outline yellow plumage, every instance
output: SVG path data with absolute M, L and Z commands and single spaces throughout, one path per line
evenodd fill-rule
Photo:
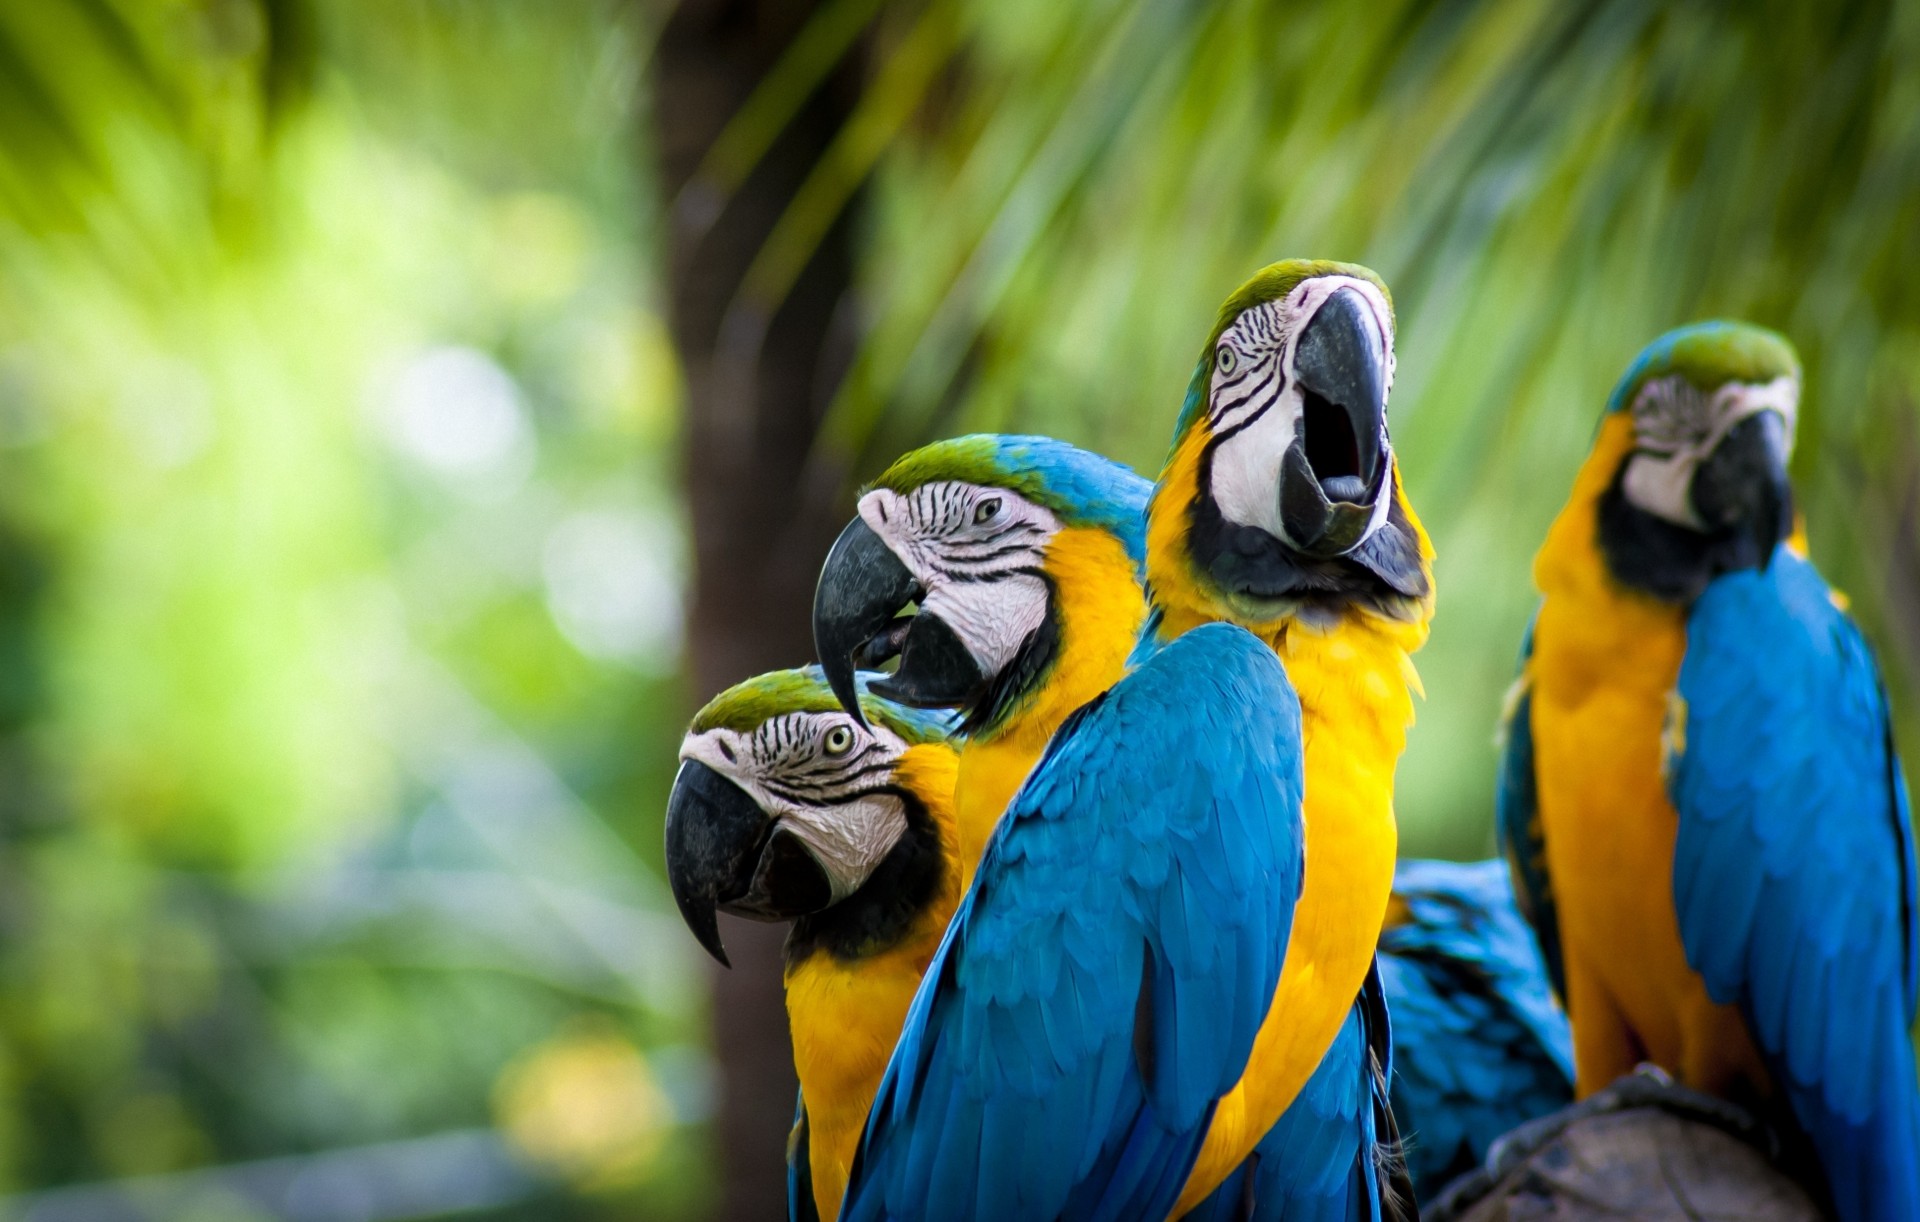
M 1678 823 L 1662 775 L 1662 734 L 1685 733 L 1669 701 L 1686 647 L 1685 621 L 1681 609 L 1621 586 L 1607 571 L 1597 545 L 1597 505 L 1634 441 L 1631 416 L 1621 411 L 1608 416 L 1571 496 L 1535 559 L 1535 580 L 1544 595 L 1527 669 L 1539 810 L 1561 930 L 1579 1095 L 1585 1097 L 1646 1059 L 1661 1064 L 1688 1085 L 1714 1094 L 1770 1093 L 1769 1079 L 1736 1009 L 1711 1002 L 1702 980 L 1686 963 L 1670 885 Z
M 996 726 L 965 741 L 960 748 L 959 778 L 955 796 L 963 885 L 969 885 L 993 828 L 1067 716 L 1119 680 L 1146 613 L 1134 565 L 1118 538 L 1104 530 L 1066 527 L 1049 543 L 1043 567 L 1051 583 L 1060 636 L 1053 672 Z
M 1392 806 L 1393 776 L 1413 716 L 1412 695 L 1419 685 L 1410 656 L 1426 639 L 1430 598 L 1414 620 L 1394 620 L 1356 610 L 1325 631 L 1280 617 L 1256 632 L 1277 651 L 1301 700 L 1305 752 L 1305 876 L 1280 981 L 1241 1080 L 1219 1103 L 1202 1149 L 1175 1209 L 1176 1217 L 1197 1205 L 1240 1164 L 1298 1094 L 1345 1021 L 1371 964 L 1391 890 L 1398 836 Z M 1263 609 L 1229 604 L 1192 574 L 1187 547 L 1189 511 L 1197 499 L 1200 462 L 1208 437 L 1205 426 L 1195 426 L 1172 455 L 1149 514 L 1149 573 L 1168 639 L 1208 621 L 1257 622 Z M 1430 563 L 1432 547 L 1404 498 L 1399 505 L 1418 536 L 1423 564 Z
M 807 1113 L 811 1168 L 816 1205 L 822 1218 L 837 1217 L 861 1131 L 916 989 L 963 894 L 956 873 L 948 871 L 937 894 L 906 937 L 884 952 L 848 962 L 827 954 L 813 954 L 786 972 L 785 984 L 795 1065 Z M 943 853 L 952 854 L 956 840 L 952 797 L 958 768 L 953 749 L 943 743 L 911 746 L 896 765 L 895 778 L 919 799 L 939 830 Z

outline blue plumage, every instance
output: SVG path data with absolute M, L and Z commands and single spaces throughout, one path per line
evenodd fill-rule
M 1566 988 L 1557 910 L 1545 857 L 1545 839 L 1540 817 L 1532 735 L 1531 691 L 1528 687 L 1527 664 L 1532 652 L 1533 632 L 1531 623 L 1522 644 L 1518 670 L 1521 676 L 1510 699 L 1503 723 L 1503 750 L 1496 790 L 1495 827 L 1498 846 L 1508 865 L 1513 900 L 1531 928 L 1554 993 L 1564 1000 Z
M 1265 1135 L 1245 1163 L 1184 1218 L 1186 1222 L 1375 1222 L 1383 1216 L 1378 1146 L 1391 1132 L 1384 1087 L 1392 1057 L 1382 985 L 1378 972 L 1371 972 L 1344 1026 L 1295 1101 Z
M 789 1222 L 820 1222 L 812 1178 L 808 1125 L 804 1094 L 797 1096 L 795 1120 L 789 1135 L 787 1154 L 787 1193 Z
M 1411 860 L 1400 863 L 1394 889 L 1402 919 L 1390 921 L 1381 938 L 1378 968 L 1392 1013 L 1396 1056 L 1391 1095 L 1416 1196 L 1428 1201 L 1453 1177 L 1482 1163 L 1493 1141 L 1514 1127 L 1571 1103 L 1573 1088 L 1572 1046 L 1567 1020 L 1555 1003 L 1534 938 L 1519 913 L 1505 862 L 1461 863 Z
M 1146 1218 L 1163 1216 L 1182 1188 L 1215 1100 L 1238 1079 L 1278 981 L 1302 874 L 1301 746 L 1298 702 L 1273 651 L 1241 629 L 1211 623 L 1188 632 L 1067 721 L 1008 811 L 918 993 L 874 1105 L 854 1166 L 843 1217 L 850 1219 Z
M 1838 1213 L 1846 1219 L 1920 1218 L 1920 1101 L 1910 1034 L 1916 984 L 1915 865 L 1907 797 L 1891 741 L 1887 704 L 1869 648 L 1810 564 L 1782 545 L 1766 569 L 1717 577 L 1692 608 L 1678 687 L 1685 719 L 1670 733 L 1669 790 L 1680 819 L 1672 884 L 1687 956 L 1717 1002 L 1738 1002 L 1781 1090 L 1821 1158 Z

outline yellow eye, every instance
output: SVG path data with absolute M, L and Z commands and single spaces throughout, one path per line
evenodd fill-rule
M 842 756 L 853 746 L 853 732 L 848 726 L 840 725 L 829 730 L 825 736 L 823 745 L 826 753 L 830 756 Z
M 1237 354 L 1234 349 L 1223 344 L 1217 351 L 1216 361 L 1219 372 L 1226 374 L 1231 374 L 1237 366 Z
M 981 501 L 976 507 L 973 517 L 974 524 L 985 524 L 997 517 L 1002 507 L 1001 497 L 990 497 Z

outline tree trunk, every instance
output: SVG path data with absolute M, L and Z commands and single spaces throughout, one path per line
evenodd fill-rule
M 850 224 L 843 215 L 770 318 L 735 305 L 741 278 L 800 184 L 843 124 L 858 91 L 857 65 L 842 65 L 790 121 L 741 187 L 728 196 L 695 175 L 717 136 L 811 15 L 815 0 L 680 0 L 662 31 L 653 58 L 653 113 L 667 223 L 669 320 L 686 380 L 684 475 L 694 543 L 694 576 L 689 618 L 690 672 L 699 700 L 754 674 L 811 660 L 810 607 L 818 564 L 850 508 L 836 482 L 811 498 L 803 493 L 802 470 L 826 406 L 844 374 L 852 338 L 842 333 L 852 275 Z M 783 1007 L 780 955 L 784 927 L 729 921 L 723 932 L 734 968 L 716 975 L 712 1029 L 721 1072 L 717 1130 L 724 1219 L 774 1219 L 784 1214 L 784 1152 L 796 1091 Z

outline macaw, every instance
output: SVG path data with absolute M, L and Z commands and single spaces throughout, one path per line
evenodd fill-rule
M 1379 947 L 1378 969 L 1393 1022 L 1392 1110 L 1402 1133 L 1409 1174 L 1418 1200 L 1427 1204 L 1457 1175 L 1483 1165 L 1493 1141 L 1519 1125 L 1572 1103 L 1573 1065 L 1568 1020 L 1555 1001 L 1534 936 L 1517 909 L 1505 862 L 1498 860 L 1468 863 L 1405 859 L 1399 864 Z
M 1392 873 L 1391 770 L 1410 715 L 1410 650 L 1423 635 L 1430 602 L 1429 547 L 1399 495 L 1383 418 L 1391 364 L 1391 312 L 1377 279 L 1347 265 L 1293 263 L 1268 268 L 1231 300 L 1205 352 L 1148 525 L 1154 616 L 1130 675 L 1064 726 L 1012 804 L 916 1006 L 867 1128 L 848 1201 L 849 1216 L 1149 1216 L 1220 1203 L 1260 1202 L 1257 1217 L 1280 1216 L 1297 1189 L 1296 1217 L 1315 1200 L 1336 1216 L 1380 1209 L 1372 1137 L 1391 1128 L 1384 1106 L 1387 1035 L 1382 1009 L 1363 996 Z M 999 536 L 972 538 L 964 505 L 931 499 L 915 516 L 897 488 L 869 496 L 825 567 L 816 604 L 816 638 L 827 674 L 898 652 L 909 684 L 978 710 L 1011 647 L 1036 620 L 945 571 L 939 552 L 998 552 Z M 1256 892 L 1192 892 L 1168 909 L 1166 861 L 1217 876 L 1241 847 L 1228 832 L 1272 836 L 1240 810 L 1196 846 L 1183 839 L 1226 813 L 1210 791 L 1245 785 L 1250 750 L 1323 772 L 1324 830 L 1304 881 L 1292 856 L 1263 858 Z M 1259 674 L 1261 691 L 1237 694 L 1254 739 L 1219 732 L 1218 677 L 1251 665 L 1248 633 L 1198 630 L 1212 615 L 1255 623 L 1268 656 L 1295 630 L 1321 713 L 1359 715 L 1348 747 L 1389 757 L 1343 762 L 1273 714 L 1295 705 L 1286 672 Z M 1153 1078 L 1165 1022 L 1142 1023 L 1187 994 L 1220 998 L 1223 988 L 1258 1012 L 1220 1011 L 1212 1031 L 1180 1046 L 1204 1068 L 1170 1089 Z M 1289 933 L 1271 959 L 1233 958 L 1241 979 L 1208 978 L 1185 937 L 1196 923 L 1231 930 L 1280 910 Z M 1086 971 L 1140 962 L 1142 940 L 1160 976 L 1120 1013 L 1113 984 Z M 1351 1159 L 1319 1159 L 1304 1178 L 1290 1159 L 1329 1135 L 1347 1141 Z M 1035 1061 L 1036 1046 L 980 1038 L 996 1022 L 1046 1038 L 1052 1061 Z M 1249 991 L 1284 959 L 1294 987 Z M 1096 882 L 1104 923 L 1075 908 Z M 1140 692 L 1179 691 L 1147 719 Z M 1073 861 L 1100 860 L 1100 879 L 1075 879 Z M 1035 1143 L 1016 1161 L 1003 1145 L 1019 1131 Z M 1288 1112 L 1311 1075 L 1329 1085 Z M 1191 673 L 1170 674 L 1161 651 L 1175 649 Z M 1340 852 L 1343 820 L 1365 843 Z M 1378 873 L 1377 900 L 1361 879 Z M 917 599 L 918 616 L 892 618 Z
M 1511 716 L 1499 821 L 1515 876 L 1552 956 L 1573 1024 L 1577 1093 L 1584 1097 L 1648 1059 L 1686 1085 L 1760 1110 L 1802 1147 L 1840 1219 L 1920 1218 L 1920 1094 L 1909 1033 L 1916 997 L 1915 861 L 1908 800 L 1890 732 L 1887 702 L 1869 647 L 1806 557 L 1786 472 L 1802 378 L 1798 358 L 1784 337 L 1745 323 L 1705 322 L 1670 332 L 1644 350 L 1614 389 L 1590 453 L 1534 562 L 1542 599 L 1526 647 Z
M 956 800 L 963 885 L 970 881 L 985 844 L 1009 802 L 1067 716 L 1119 679 L 1147 612 L 1142 588 L 1148 482 L 1118 463 L 1047 437 L 978 434 L 930 444 L 899 458 L 861 495 L 858 514 L 835 543 L 824 565 L 815 610 L 816 646 L 829 679 L 851 709 L 854 660 L 873 666 L 898 656 L 897 671 L 874 685 L 875 694 L 912 706 L 964 709 Z M 919 602 L 919 616 L 895 618 L 911 602 Z
M 790 1217 L 834 1219 L 858 1136 L 915 989 L 961 897 L 952 788 L 957 770 L 949 716 L 891 705 L 868 694 L 869 676 L 858 680 L 859 720 L 849 716 L 817 668 L 767 673 L 722 692 L 695 716 L 683 742 L 665 824 L 666 874 L 682 916 L 705 950 L 727 965 L 715 911 L 793 924 L 785 949 L 785 987 L 800 1097 L 788 1155 Z

